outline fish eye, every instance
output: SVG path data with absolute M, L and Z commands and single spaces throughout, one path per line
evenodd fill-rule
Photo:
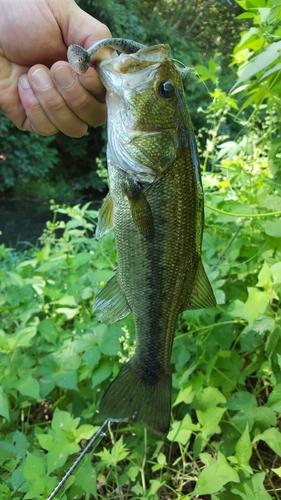
M 160 96 L 166 99 L 170 99 L 175 93 L 175 89 L 173 83 L 169 80 L 161 83 L 160 84 L 158 88 L 158 93 L 159 91 Z

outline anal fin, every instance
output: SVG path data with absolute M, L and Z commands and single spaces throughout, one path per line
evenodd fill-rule
M 131 311 L 130 307 L 122 290 L 118 278 L 118 273 L 116 273 L 108 282 L 106 285 L 98 295 L 92 310 L 93 313 L 98 312 L 98 317 L 99 321 L 110 324 L 114 323 L 122 319 L 128 315 Z
M 216 300 L 210 283 L 205 271 L 201 259 L 198 268 L 197 276 L 193 288 L 192 293 L 187 302 L 182 310 L 192 309 L 196 309 L 211 308 L 216 306 Z

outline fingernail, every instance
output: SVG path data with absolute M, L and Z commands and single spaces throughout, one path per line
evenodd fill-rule
M 35 71 L 32 75 L 32 80 L 34 84 L 37 88 L 41 90 L 45 90 L 46 89 L 52 85 L 52 81 L 50 76 L 47 70 L 41 68 L 36 70 Z
M 66 66 L 61 66 L 55 70 L 54 76 L 56 81 L 61 88 L 63 89 L 67 89 L 71 87 L 75 81 L 75 77 L 74 74 L 70 68 Z
M 30 86 L 28 78 L 26 74 L 22 75 L 21 76 L 19 79 L 19 84 L 21 88 L 25 90 L 30 89 Z

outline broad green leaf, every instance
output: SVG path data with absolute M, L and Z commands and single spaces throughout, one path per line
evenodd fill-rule
M 77 306 L 76 300 L 75 300 L 74 296 L 66 295 L 64 295 L 64 296 L 58 299 L 51 302 L 57 304 L 70 307 L 74 307 Z
M 42 448 L 48 451 L 52 448 L 54 440 L 53 436 L 49 434 L 36 434 L 36 436 Z
M 62 438 L 58 442 L 54 443 L 54 444 L 50 450 L 47 455 L 47 469 L 49 475 L 55 470 L 64 465 L 69 455 L 80 452 L 80 448 L 78 444 Z
M 241 352 L 250 351 L 256 348 L 264 343 L 264 338 L 266 334 L 271 333 L 274 329 L 276 324 L 274 320 L 270 317 L 263 315 L 253 323 L 247 327 L 242 331 L 241 338 Z
M 267 262 L 264 262 L 262 267 L 258 275 L 258 283 L 255 285 L 258 287 L 264 287 L 269 283 L 271 276 L 270 268 Z
M 275 411 L 279 413 L 281 413 L 281 384 L 277 384 L 273 389 L 274 390 L 270 393 L 269 398 L 265 406 L 269 407 Z
M 98 363 L 101 357 L 101 353 L 98 347 L 92 347 L 88 349 L 83 353 L 82 357 L 89 366 L 90 368 L 94 368 Z
M 277 468 L 273 468 L 272 471 L 281 478 L 281 466 Z
M 29 453 L 28 452 L 24 467 L 24 476 L 29 482 L 33 483 L 35 480 L 37 478 L 42 480 L 42 476 L 44 476 L 46 472 L 45 461 L 44 459 Z
M 81 465 L 75 474 L 75 482 L 77 486 L 81 487 L 84 492 L 91 494 L 95 498 L 97 498 L 97 473 L 95 467 L 91 464 L 92 458 L 90 454 L 82 461 Z
M 22 394 L 26 396 L 30 397 L 36 400 L 39 400 L 40 396 L 39 391 L 39 382 L 33 377 L 29 371 L 27 371 L 27 372 L 23 374 L 18 382 L 17 387 L 18 391 Z
M 29 485 L 28 490 L 24 497 L 26 500 L 30 500 L 46 498 L 47 494 L 51 493 L 56 485 L 57 481 L 56 477 L 50 477 L 46 476 L 46 468 L 45 459 L 34 455 L 29 454 L 24 465 L 23 472 L 24 477 L 28 480 Z
M 95 427 L 89 424 L 82 424 L 78 429 L 74 430 L 73 435 L 74 433 L 75 440 L 79 442 L 82 438 L 83 439 L 89 440 L 99 428 L 97 427 Z
M 62 433 L 75 431 L 74 430 L 78 427 L 80 421 L 79 417 L 75 418 L 74 419 L 68 411 L 62 411 L 57 408 L 56 409 L 53 416 L 52 423 L 52 428 L 55 432 L 56 438 L 60 438 L 63 434 Z
M 224 404 L 226 401 L 226 399 L 222 393 L 215 387 L 209 387 L 205 388 L 200 390 L 201 391 L 196 392 L 195 396 L 193 400 L 193 406 L 195 410 L 197 410 L 206 411 L 209 407 L 214 407 L 220 404 Z
M 33 338 L 35 337 L 37 330 L 37 320 L 36 323 L 27 327 L 18 329 L 15 334 L 10 336 L 9 344 L 10 344 L 11 349 L 15 349 L 17 347 L 29 347 Z
M 280 238 L 281 236 L 281 220 L 279 219 L 275 219 L 273 220 L 265 221 L 263 224 L 264 230 L 267 235 L 277 238 Z
M 279 57 L 280 57 L 281 41 L 277 41 L 279 42 L 274 42 L 265 50 L 260 54 L 253 59 L 247 66 L 241 76 L 238 80 L 236 84 L 237 85 L 241 83 L 255 75 L 266 68 Z
M 147 493 L 147 497 L 152 496 L 156 494 L 163 484 L 165 484 L 165 483 L 160 481 L 157 479 L 151 479 L 150 482 L 150 487 Z
M 129 452 L 126 446 L 123 442 L 123 436 L 121 436 L 121 438 L 115 442 L 113 446 L 111 451 L 111 455 L 113 460 L 114 465 L 123 460 L 129 455 Z
M 218 426 L 220 422 L 222 417 L 226 410 L 226 408 L 212 407 L 204 411 L 197 410 L 196 413 L 198 420 L 202 427 L 202 434 L 203 438 L 207 439 L 211 435 L 215 433 L 220 433 L 220 430 Z
M 2 386 L 0 386 L 0 415 L 5 418 L 9 421 L 10 420 L 9 409 L 9 401 L 7 395 L 6 395 Z
M 277 455 L 281 457 L 281 433 L 275 428 L 267 428 L 263 433 L 256 436 L 255 437 L 253 441 L 254 443 L 260 440 L 264 441 Z
M 183 419 L 184 420 L 179 421 L 175 421 L 172 423 L 172 427 L 167 437 L 168 440 L 175 442 L 181 443 L 182 445 L 186 445 L 189 440 L 193 430 L 199 430 L 198 426 L 194 425 L 189 414 L 186 414 Z
M 78 313 L 79 312 L 79 308 L 61 307 L 60 307 L 56 309 L 56 311 L 58 314 L 62 314 L 66 316 L 67 320 L 70 320 L 74 318 Z
M 216 461 L 212 461 L 210 465 L 203 469 L 199 476 L 196 486 L 194 490 L 193 495 L 198 495 L 198 496 L 215 493 L 220 491 L 224 485 L 230 482 L 241 482 L 237 473 L 229 464 L 223 455 L 218 451 L 218 457 Z
M 245 304 L 244 316 L 248 321 L 250 325 L 261 316 L 264 312 L 270 300 L 274 298 L 274 293 L 269 291 L 262 291 L 254 287 L 248 287 L 248 298 Z
M 238 485 L 234 485 L 231 490 L 234 493 L 240 496 L 244 500 L 271 500 L 272 497 L 267 493 L 265 489 L 263 484 L 265 473 L 258 473 L 253 476 L 249 479 Z
M 92 389 L 99 385 L 111 375 L 112 369 L 112 362 L 111 362 L 107 360 L 103 360 L 99 365 L 94 371 L 92 377 Z
M 109 325 L 109 327 L 105 330 L 100 345 L 99 343 L 99 348 L 102 354 L 108 356 L 117 355 L 119 351 L 120 353 L 121 348 L 119 339 L 122 335 L 122 332 L 119 325 Z
M 269 408 L 265 406 L 261 406 L 257 408 L 256 408 L 254 412 L 254 416 L 257 429 L 263 430 L 264 429 L 268 427 L 274 426 L 276 425 L 276 421 L 277 419 L 276 414 L 272 408 Z
M 59 330 L 55 323 L 54 319 L 52 318 L 46 318 L 39 322 L 38 329 L 39 333 L 49 342 L 53 344 L 55 344 L 59 335 Z
M 252 472 L 252 468 L 248 465 L 252 455 L 252 444 L 250 438 L 248 427 L 247 425 L 245 429 L 245 430 L 238 441 L 237 442 L 235 449 L 235 455 L 237 458 L 238 463 L 241 467 L 246 469 L 248 472 Z
M 273 281 L 274 284 L 278 284 L 281 283 L 281 262 L 276 262 L 278 263 L 273 264 L 270 269 L 272 275 Z
M 77 383 L 77 371 L 75 370 L 70 370 L 62 369 L 57 372 L 52 374 L 52 377 L 55 382 L 59 387 L 71 390 L 78 390 Z
M 281 63 L 278 63 L 267 71 L 265 73 L 261 78 L 260 80 L 262 80 L 267 77 L 274 73 L 279 72 L 277 71 L 281 71 Z

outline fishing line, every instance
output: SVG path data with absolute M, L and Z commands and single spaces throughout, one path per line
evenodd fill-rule
M 84 449 L 66 473 L 47 499 L 48 500 L 52 500 L 55 496 L 61 489 L 64 484 L 69 477 L 90 449 L 94 443 L 99 437 L 103 437 L 104 435 L 103 430 L 109 422 L 107 418 L 103 423 L 98 430 L 90 440 Z
M 243 226 L 241 224 L 237 229 L 236 231 L 229 242 L 220 256 L 217 261 L 211 269 L 210 273 L 211 273 L 218 267 L 219 263 L 223 260 L 226 253 L 236 238 L 240 232 Z

